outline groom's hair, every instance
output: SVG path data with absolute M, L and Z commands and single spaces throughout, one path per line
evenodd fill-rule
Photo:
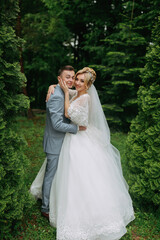
M 69 65 L 68 65 L 61 67 L 58 72 L 58 76 L 59 76 L 63 73 L 62 72 L 66 70 L 71 71 L 75 71 L 73 67 Z

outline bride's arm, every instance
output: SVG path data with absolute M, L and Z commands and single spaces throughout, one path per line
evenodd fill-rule
M 65 92 L 65 117 L 68 118 L 69 118 L 68 111 L 69 105 L 70 107 L 69 96 L 69 91 L 67 92 Z
M 69 118 L 68 111 L 68 109 L 70 105 L 69 98 L 69 91 L 70 91 L 67 86 L 65 82 L 61 80 L 59 80 L 59 84 L 63 91 L 64 91 L 65 97 L 65 117 L 68 118 Z
M 50 85 L 48 89 L 48 91 L 46 97 L 46 101 L 47 103 L 50 97 L 52 93 L 53 95 L 54 93 L 54 89 L 56 86 L 56 84 L 52 85 Z

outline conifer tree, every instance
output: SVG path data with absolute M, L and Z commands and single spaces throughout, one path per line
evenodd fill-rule
M 21 111 L 28 108 L 29 104 L 28 100 L 21 92 L 26 80 L 25 76 L 20 72 L 19 53 L 19 48 L 22 41 L 16 37 L 15 28 L 16 21 L 19 10 L 18 1 L 4 0 L 1 3 L 0 26 L 0 104 L 0 175 L 0 238 L 10 239 L 10 233 L 14 226 L 17 220 L 22 218 L 24 207 L 30 202 L 29 197 L 28 190 L 25 185 L 25 168 L 28 163 L 28 161 L 23 152 L 25 142 L 23 136 L 19 136 L 16 131 L 17 126 L 16 119 L 17 114 Z
M 138 201 L 144 205 L 147 204 L 152 204 L 156 206 L 160 205 L 160 133 L 160 66 L 160 18 L 153 31 L 153 37 L 149 47 L 148 52 L 146 56 L 146 64 L 143 71 L 142 76 L 142 82 L 143 86 L 140 87 L 138 93 L 138 107 L 139 109 L 138 114 L 132 122 L 131 126 L 131 130 L 128 137 L 126 150 L 128 170 L 129 170 L 128 179 L 132 195 Z
M 151 37 L 151 30 L 158 12 L 158 8 L 159 4 L 158 1 L 136 1 L 121 1 L 121 11 L 117 13 L 118 23 L 113 26 L 113 30 L 103 41 L 103 53 L 101 49 L 101 64 L 97 64 L 95 59 L 95 67 L 100 73 L 102 85 L 102 101 L 107 119 L 111 126 L 128 132 L 131 121 L 137 114 L 137 92 L 141 82 L 140 73 L 145 64 L 145 59 L 146 49 L 149 44 Z M 95 57 L 99 55 L 94 52 Z M 117 6 L 113 4 L 115 10 Z
M 107 118 L 111 125 L 120 129 L 120 127 L 125 131 L 127 131 L 131 121 L 137 112 L 137 101 L 136 96 L 137 90 L 141 81 L 139 75 L 141 70 L 144 66 L 144 58 L 146 45 L 146 41 L 144 37 L 136 31 L 136 25 L 135 27 L 131 21 L 129 22 L 120 23 L 115 27 L 117 28 L 115 32 L 105 39 L 105 42 L 108 47 L 106 47 L 106 65 L 105 69 L 106 79 L 106 86 L 103 87 L 106 93 L 103 99 L 103 101 L 107 103 L 103 105 L 106 112 Z

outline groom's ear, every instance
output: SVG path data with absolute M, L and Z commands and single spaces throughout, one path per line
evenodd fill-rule
M 57 78 L 59 82 L 61 79 L 61 77 L 59 76 Z

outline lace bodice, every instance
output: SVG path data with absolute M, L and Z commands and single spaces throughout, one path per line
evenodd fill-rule
M 74 100 L 75 97 L 72 98 L 70 102 L 70 107 L 68 109 L 68 114 L 72 122 L 73 122 L 79 126 L 87 126 L 88 124 L 88 120 L 89 104 L 90 96 L 88 94 L 84 94 Z

